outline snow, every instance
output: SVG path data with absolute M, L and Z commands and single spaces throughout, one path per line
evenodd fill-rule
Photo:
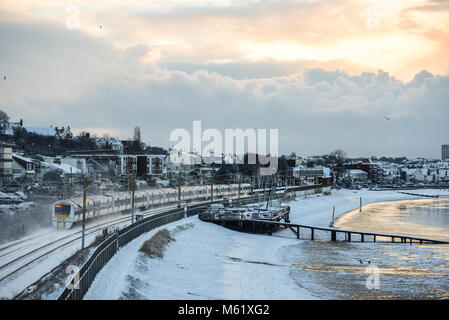
M 25 128 L 28 132 L 46 136 L 53 136 L 57 133 L 56 132 L 55 128 L 51 127 L 25 127 Z
M 357 169 L 352 169 L 350 170 L 349 170 L 351 175 L 366 175 L 368 174 L 364 171 Z
M 63 240 L 41 250 L 36 251 L 25 258 L 12 263 L 4 268 L 0 268 L 0 279 L 18 267 L 59 245 L 60 245 L 80 236 L 81 226 L 77 225 L 68 230 L 59 230 L 52 228 L 43 230 L 34 236 L 23 238 L 12 242 L 6 243 L 0 245 L 0 267 L 4 265 L 26 253 L 30 253 L 32 250 L 37 249 L 43 245 L 58 240 Z M 80 249 L 80 240 L 64 246 L 36 261 L 0 282 L 0 299 L 11 299 L 64 261 L 69 258 Z M 96 235 L 101 233 L 106 226 L 113 226 L 122 228 L 130 224 L 130 214 L 125 215 L 111 215 L 95 221 L 87 220 L 86 246 L 90 245 L 94 240 Z M 175 208 L 176 204 L 140 212 L 143 214 L 151 214 Z M 58 297 L 54 295 L 47 297 L 50 299 Z M 200 203 L 199 201 L 195 201 L 190 204 L 195 204 Z M 5 250 L 5 246 L 10 246 Z
M 54 168 L 62 170 L 65 173 L 70 174 L 68 173 L 75 174 L 81 173 L 83 172 L 79 169 L 68 164 L 63 163 L 61 164 L 51 163 L 50 166 Z
M 138 250 L 142 243 L 158 230 L 152 231 L 136 239 L 120 250 L 98 275 L 86 297 L 90 299 L 117 298 L 129 290 L 130 279 L 134 279 L 138 284 L 137 290 L 141 298 L 160 299 L 313 299 L 317 297 L 298 286 L 289 276 L 289 268 L 281 249 L 301 243 L 293 238 L 273 237 L 240 233 L 200 221 L 195 216 L 164 227 L 173 230 L 180 225 L 192 222 L 193 228 L 174 234 L 176 241 L 169 244 L 163 259 L 143 259 Z M 292 211 L 291 222 L 320 226 L 328 226 L 332 216 L 332 207 L 336 206 L 336 217 L 359 206 L 360 196 L 365 204 L 374 202 L 415 199 L 419 197 L 390 191 L 345 190 L 341 189 L 328 196 L 320 195 L 307 196 L 290 203 Z M 79 249 L 80 243 L 77 241 L 62 248 L 21 270 L 12 278 L 2 281 L 0 291 L 0 298 L 11 298 L 65 260 Z M 27 249 L 74 232 L 79 231 L 79 226 L 69 231 L 47 229 L 39 241 L 33 238 L 27 243 Z M 409 192 L 431 195 L 449 196 L 449 191 L 429 190 L 413 190 Z M 91 243 L 94 239 L 95 233 L 88 236 L 86 243 Z M 114 221 L 114 216 L 98 222 Z M 4 256 L 5 260 L 0 263 L 7 262 L 11 256 Z M 291 237 L 291 233 L 284 234 Z
M 85 299 L 255 299 L 317 299 L 315 295 L 298 286 L 290 276 L 286 257 L 282 255 L 283 248 L 296 245 L 302 241 L 289 237 L 271 237 L 237 232 L 213 224 L 200 221 L 197 217 L 191 217 L 180 221 L 164 226 L 142 235 L 121 249 L 99 273 L 86 294 Z M 384 201 L 416 199 L 416 196 L 401 194 L 395 191 L 339 190 L 330 195 L 319 195 L 307 196 L 291 202 L 291 222 L 319 226 L 328 226 L 332 217 L 333 206 L 336 207 L 335 218 L 358 207 L 362 196 L 363 204 Z M 179 225 L 193 224 L 191 229 L 174 233 L 175 242 L 168 243 L 163 259 L 151 259 L 138 251 L 142 243 L 163 227 L 173 231 Z M 449 191 L 427 190 L 413 190 L 414 193 L 449 196 Z
M 26 199 L 26 195 L 21 191 L 13 193 L 8 193 L 0 192 L 0 198 L 3 199 L 8 199 L 14 201 L 20 201 L 24 199 Z
M 26 162 L 34 162 L 34 160 L 30 158 L 24 157 L 15 153 L 11 154 L 14 155 L 12 156 Z
M 282 265 L 282 256 L 273 253 L 282 247 L 296 243 L 295 239 L 276 239 L 259 235 L 240 233 L 212 224 L 200 221 L 197 217 L 192 217 L 158 228 L 135 239 L 117 253 L 98 275 L 84 299 L 113 299 L 126 298 L 131 291 L 134 295 L 130 298 L 157 299 L 314 299 L 314 297 L 296 286 L 289 277 L 287 267 Z M 176 241 L 169 244 L 163 259 L 151 259 L 138 251 L 142 243 L 162 228 L 167 228 L 172 232 L 179 225 L 193 224 L 192 229 L 174 233 Z

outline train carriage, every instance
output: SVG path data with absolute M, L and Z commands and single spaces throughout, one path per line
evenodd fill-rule
M 119 212 L 129 212 L 132 206 L 130 193 L 126 192 L 116 192 L 109 194 L 92 196 L 88 196 L 86 200 L 86 220 L 96 217 Z M 83 199 L 79 197 L 77 198 L 67 199 L 58 201 L 53 205 L 52 214 L 52 226 L 59 229 L 70 229 L 76 223 L 82 221 L 82 213 Z M 155 205 L 174 203 L 178 202 L 178 193 L 177 189 L 159 189 L 155 190 L 139 190 L 135 192 L 134 203 L 134 208 L 143 210 Z M 181 200 L 185 201 L 189 201 L 206 199 L 210 197 L 210 186 L 198 186 L 196 187 L 183 187 L 181 194 Z M 214 197 L 220 197 L 237 195 L 238 191 L 238 184 L 234 185 L 218 185 L 214 186 Z M 241 195 L 248 193 L 251 189 L 250 184 L 241 184 Z

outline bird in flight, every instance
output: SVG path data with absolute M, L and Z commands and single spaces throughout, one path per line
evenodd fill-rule
M 387 120 L 390 120 L 391 118 L 391 116 L 385 116 L 383 117 Z

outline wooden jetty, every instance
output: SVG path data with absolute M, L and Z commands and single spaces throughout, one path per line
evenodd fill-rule
M 380 233 L 332 228 L 295 224 L 289 222 L 290 207 L 279 208 L 278 214 L 270 219 L 259 219 L 249 218 L 241 213 L 231 214 L 222 214 L 210 215 L 198 214 L 201 220 L 214 223 L 233 230 L 252 233 L 273 235 L 271 234 L 280 228 L 292 230 L 297 239 L 308 240 L 326 240 L 335 241 L 358 242 L 390 243 L 429 244 L 449 244 L 449 241 L 430 239 L 405 235 Z M 238 208 L 243 211 L 247 210 L 247 208 Z
M 349 242 L 379 242 L 386 243 L 384 242 L 395 243 L 417 243 L 422 244 L 426 243 L 437 244 L 449 244 L 449 241 L 430 239 L 405 235 L 390 234 L 351 230 L 332 228 L 320 227 L 280 222 L 269 221 L 253 220 L 250 224 L 262 224 L 273 228 L 267 232 L 270 236 L 274 230 L 281 227 L 290 229 L 295 235 L 297 239 L 300 239 L 301 229 L 309 230 L 309 237 L 304 239 L 317 240 L 316 235 L 317 231 L 321 231 L 330 235 L 329 240 L 333 241 L 337 241 L 338 235 L 345 236 L 341 240 Z M 359 236 L 356 238 L 353 236 Z

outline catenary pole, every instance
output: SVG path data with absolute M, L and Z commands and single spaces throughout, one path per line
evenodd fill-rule
M 85 228 L 86 210 L 86 201 L 87 185 L 87 181 L 86 177 L 84 177 L 83 196 L 83 209 L 82 228 L 82 249 L 84 249 L 85 245 Z

